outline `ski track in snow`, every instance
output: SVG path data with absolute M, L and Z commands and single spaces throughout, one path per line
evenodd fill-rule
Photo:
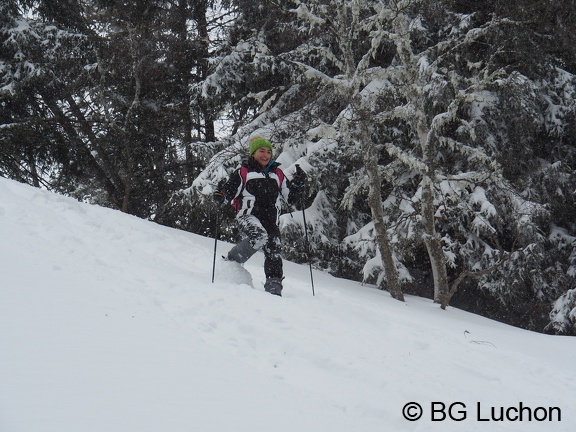
M 285 285 L 282 298 L 263 292 L 263 256 L 259 252 L 243 266 L 251 278 L 232 279 L 224 261 L 217 260 L 215 283 L 211 283 L 214 240 L 161 226 L 108 209 L 82 204 L 73 200 L 0 178 L 0 266 L 0 432 L 74 432 L 295 431 L 336 432 L 489 430 L 494 431 L 573 431 L 576 421 L 572 405 L 576 399 L 576 339 L 531 333 L 451 308 L 443 311 L 429 300 L 408 296 L 405 304 L 392 299 L 387 293 L 314 271 L 316 295 L 312 296 L 308 267 L 285 262 Z M 523 405 L 562 408 L 561 422 L 497 422 L 476 420 L 476 403 L 487 406 L 504 407 Z M 431 421 L 431 402 L 466 403 L 468 417 L 465 421 Z M 410 422 L 402 417 L 402 407 L 413 400 L 422 404 L 425 413 L 420 421 Z M 233 246 L 219 241 L 217 255 L 223 255 Z

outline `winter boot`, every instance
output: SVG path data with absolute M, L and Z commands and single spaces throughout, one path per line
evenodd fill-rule
M 264 285 L 265 291 L 270 293 L 274 295 L 281 296 L 282 288 L 282 279 L 280 278 L 276 278 L 272 277 L 267 279 Z
M 245 263 L 257 250 L 253 248 L 248 239 L 244 239 L 233 247 L 229 252 L 227 258 L 230 261 L 235 261 L 241 264 Z

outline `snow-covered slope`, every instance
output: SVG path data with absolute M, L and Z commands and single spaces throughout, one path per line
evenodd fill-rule
M 312 296 L 308 267 L 286 262 L 284 298 L 263 292 L 262 254 L 258 254 L 245 265 L 254 280 L 254 288 L 232 282 L 219 266 L 214 285 L 211 281 L 213 240 L 171 229 L 111 210 L 85 204 L 0 178 L 0 431 L 5 432 L 265 432 L 473 431 L 573 431 L 576 426 L 576 338 L 547 336 L 524 331 L 451 308 L 444 312 L 430 301 L 408 296 L 406 303 L 397 302 L 384 292 L 315 271 L 316 296 Z M 402 409 L 412 401 L 423 406 L 422 419 L 411 422 L 404 418 Z M 442 421 L 441 403 L 453 406 Z M 218 243 L 219 256 L 232 246 Z M 418 407 L 412 405 L 405 412 L 415 416 Z M 499 417 L 503 408 L 505 421 L 491 420 Z

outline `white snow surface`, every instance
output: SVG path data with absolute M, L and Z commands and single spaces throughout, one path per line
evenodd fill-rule
M 263 255 L 258 253 L 244 265 L 254 284 L 236 283 L 220 269 L 211 284 L 214 240 L 187 233 L 0 178 L 0 432 L 271 432 L 482 431 L 574 431 L 576 426 L 576 338 L 544 335 L 518 329 L 452 308 L 444 311 L 429 300 L 408 296 L 404 304 L 391 298 L 386 292 L 314 271 L 315 297 L 311 291 L 309 267 L 286 262 L 283 298 L 263 292 Z M 403 407 L 410 402 L 418 402 L 424 410 L 420 421 L 408 421 L 403 416 Z M 452 415 L 441 421 L 440 404 L 453 405 Z M 498 422 L 491 419 L 492 410 L 498 416 L 502 408 L 511 417 Z M 232 245 L 218 242 L 218 256 L 228 251 Z M 520 407 L 524 407 L 522 421 L 514 418 Z M 534 419 L 550 412 L 545 422 Z M 529 422 L 527 407 L 535 414 Z

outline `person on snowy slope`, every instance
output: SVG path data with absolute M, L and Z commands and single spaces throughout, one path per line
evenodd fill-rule
M 259 136 L 251 139 L 249 146 L 250 157 L 231 175 L 221 190 L 214 193 L 214 200 L 220 204 L 231 202 L 235 205 L 237 212 L 237 222 L 243 239 L 231 249 L 227 256 L 228 260 L 243 264 L 258 250 L 263 250 L 265 257 L 264 268 L 266 279 L 264 287 L 266 291 L 281 297 L 283 274 L 283 267 L 281 255 L 281 238 L 278 224 L 282 200 L 294 205 L 300 200 L 306 176 L 299 166 L 291 181 L 287 180 L 279 165 L 272 157 L 273 148 L 269 140 Z

